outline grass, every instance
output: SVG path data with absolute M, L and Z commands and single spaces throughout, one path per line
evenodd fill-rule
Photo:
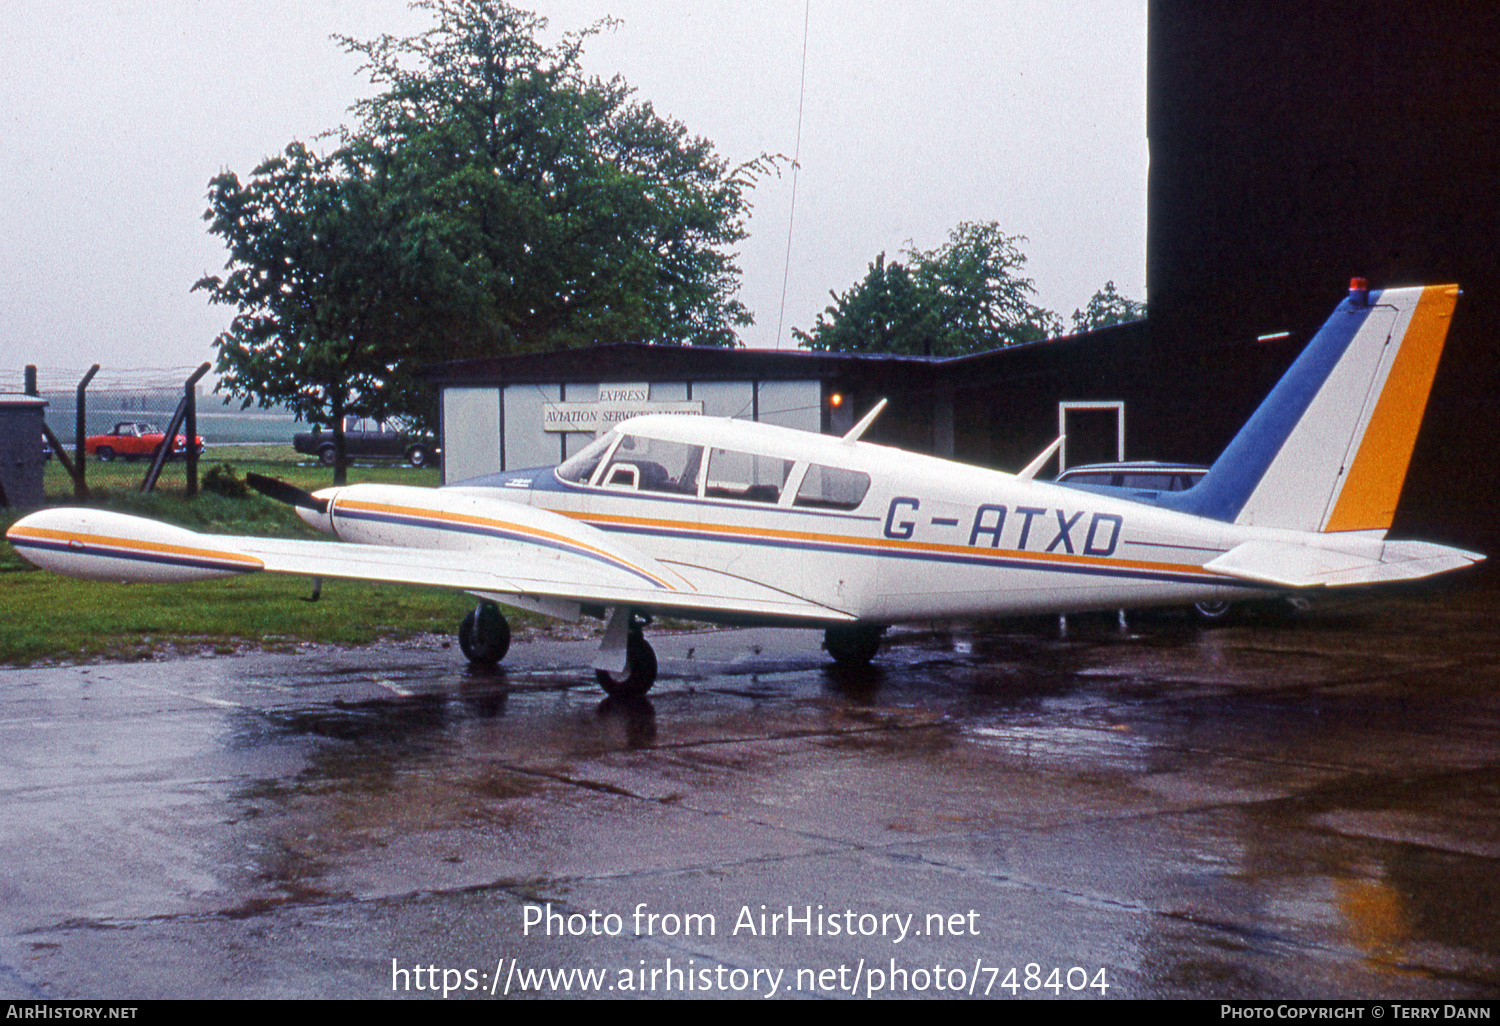
M 37 570 L 5 542 L 0 545 L 0 664 L 23 665 L 38 663 L 153 658 L 183 651 L 293 650 L 301 643 L 357 645 L 427 633 L 452 634 L 474 599 L 449 590 L 348 581 L 325 581 L 320 602 L 305 602 L 312 589 L 308 579 L 261 574 L 226 580 L 170 585 L 108 583 L 77 580 Z M 138 491 L 145 464 L 134 464 L 133 482 L 105 478 L 89 466 L 93 505 L 167 521 L 203 533 L 322 538 L 287 507 L 253 493 L 242 499 L 207 493 L 185 498 L 180 464 L 170 464 L 155 492 L 146 496 Z M 311 490 L 331 485 L 332 470 L 300 461 L 289 445 L 235 447 L 227 461 L 211 450 L 200 465 L 200 477 L 218 462 L 230 462 L 239 477 L 252 470 Z M 435 486 L 440 482 L 438 470 L 375 465 L 351 467 L 348 480 Z M 46 488 L 52 505 L 74 504 L 69 478 L 53 463 L 47 470 Z M 0 534 L 24 512 L 0 509 Z M 514 624 L 529 621 L 525 614 L 508 614 Z
M 199 461 L 200 480 L 208 469 L 220 463 L 229 463 L 241 477 L 247 471 L 278 477 L 310 491 L 333 484 L 333 471 L 312 458 L 295 453 L 290 444 L 211 446 Z M 105 491 L 112 495 L 138 492 L 148 466 L 145 461 L 127 462 L 120 460 L 109 463 L 89 459 L 86 469 L 86 477 L 92 491 Z M 434 487 L 440 483 L 440 471 L 435 467 L 417 469 L 401 463 L 369 461 L 356 464 L 349 469 L 349 483 L 364 482 L 398 483 Z M 72 484 L 58 461 L 48 460 L 43 485 L 47 495 L 58 501 L 71 501 Z M 165 466 L 157 490 L 165 494 L 182 493 L 184 463 L 175 460 Z

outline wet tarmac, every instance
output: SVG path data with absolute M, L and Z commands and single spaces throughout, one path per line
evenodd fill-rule
M 1176 614 L 1089 617 L 895 633 L 870 673 L 842 673 L 829 666 L 814 633 L 747 630 L 652 635 L 663 673 L 648 703 L 606 702 L 592 682 L 590 642 L 517 643 L 502 673 L 472 674 L 436 639 L 412 646 L 0 672 L 0 998 L 500 996 L 746 996 L 1468 998 L 1500 996 L 1500 592 L 1468 590 L 1349 601 L 1291 618 L 1264 616 L 1207 630 Z

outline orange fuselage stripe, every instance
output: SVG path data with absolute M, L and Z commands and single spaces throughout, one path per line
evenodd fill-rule
M 968 556 L 989 555 L 998 558 L 1153 572 L 1215 574 L 1196 564 L 1175 564 L 1128 560 L 1117 558 L 908 541 L 903 540 L 768 529 L 745 526 L 720 524 L 706 525 L 699 523 L 607 515 L 572 511 L 563 515 L 601 525 L 695 532 L 727 538 L 752 537 L 760 539 L 793 543 L 832 544 L 876 550 Z

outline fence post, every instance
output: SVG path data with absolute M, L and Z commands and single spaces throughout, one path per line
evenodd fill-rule
M 77 385 L 75 407 L 75 442 L 74 459 L 75 463 L 74 484 L 75 498 L 87 499 L 89 494 L 86 482 L 86 438 L 85 395 L 87 387 L 99 370 L 101 366 L 94 363 Z
M 153 490 L 162 469 L 171 456 L 180 429 L 193 406 L 193 389 L 199 379 L 209 371 L 211 365 L 204 362 L 187 380 L 184 387 L 184 393 L 164 435 L 163 441 L 145 476 L 141 488 L 142 493 L 149 493 Z M 196 438 L 190 436 L 187 443 L 189 451 L 193 452 Z M 196 467 L 196 457 L 195 452 L 191 457 Z
M 185 432 L 187 440 L 186 467 L 186 497 L 194 497 L 198 491 L 198 466 L 196 408 L 196 384 L 211 367 L 205 362 L 186 382 L 184 388 L 184 399 L 186 403 Z

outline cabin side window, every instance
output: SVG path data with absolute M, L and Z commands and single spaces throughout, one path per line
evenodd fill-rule
M 642 491 L 697 496 L 704 447 L 627 435 L 622 440 L 600 482 L 604 487 L 631 489 Z
M 798 507 L 851 510 L 860 506 L 872 482 L 868 474 L 841 468 L 812 465 L 808 469 L 793 504 Z
M 793 465 L 792 461 L 748 453 L 714 448 L 710 453 L 705 492 L 705 497 L 736 499 L 774 504 L 778 502 Z

